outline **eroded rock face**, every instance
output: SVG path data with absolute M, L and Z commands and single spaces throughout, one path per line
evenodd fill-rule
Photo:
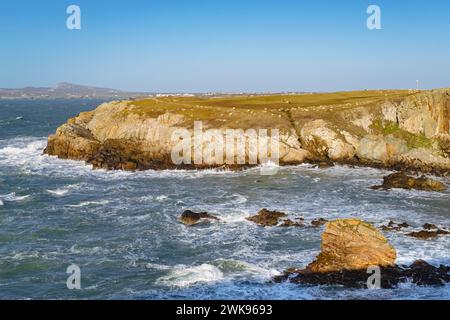
M 192 138 L 194 121 L 202 120 L 204 128 L 224 131 L 228 129 L 257 130 L 261 128 L 279 129 L 279 164 L 295 164 L 307 162 L 320 163 L 342 163 L 384 167 L 399 170 L 411 170 L 447 174 L 450 170 L 450 158 L 446 157 L 449 151 L 450 139 L 448 106 L 450 99 L 450 90 L 432 90 L 434 91 L 404 93 L 398 98 L 391 101 L 383 96 L 383 102 L 378 98 L 371 102 L 346 102 L 353 99 L 336 100 L 334 105 L 314 105 L 314 97 L 307 108 L 291 102 L 281 108 L 261 108 L 258 102 L 253 107 L 251 98 L 245 108 L 230 107 L 235 101 L 232 96 L 221 108 L 222 112 L 216 115 L 217 107 L 205 98 L 206 106 L 190 105 L 190 100 L 176 99 L 149 99 L 141 101 L 118 101 L 101 104 L 96 110 L 82 113 L 59 127 L 54 135 L 49 136 L 45 153 L 67 159 L 81 160 L 93 164 L 94 168 L 133 170 L 162 169 L 190 169 L 221 168 L 222 164 L 208 163 L 209 141 L 197 148 L 206 154 L 202 164 L 195 163 L 185 164 L 174 163 L 171 158 L 176 142 L 172 139 L 174 131 L 183 130 Z M 412 144 L 405 136 L 373 131 L 375 121 L 384 125 L 389 122 L 397 129 L 413 135 L 418 139 L 424 137 L 429 140 L 427 144 Z M 244 168 L 251 163 L 228 165 L 227 168 Z M 243 151 L 247 160 L 250 146 L 257 147 L 252 141 Z
M 373 161 L 378 161 L 383 163 L 387 163 L 393 159 L 399 156 L 408 152 L 408 147 L 406 141 L 396 138 L 392 135 L 382 136 L 372 135 L 368 135 L 361 139 L 357 153 L 358 157 L 362 159 L 367 159 Z
M 213 220 L 219 220 L 219 218 L 206 212 L 194 212 L 190 210 L 185 210 L 180 217 L 180 221 L 184 224 L 189 225 L 189 226 L 198 224 L 203 222 L 207 222 Z
M 339 219 L 327 223 L 326 228 L 322 236 L 321 252 L 314 262 L 308 265 L 306 269 L 312 272 L 333 272 L 343 270 L 357 270 L 366 269 L 371 266 L 391 266 L 395 264 L 396 252 L 386 239 L 376 228 L 369 224 L 357 219 Z
M 423 176 L 419 178 L 415 178 L 411 176 L 409 176 L 402 172 L 391 174 L 383 178 L 383 184 L 380 186 L 376 186 L 372 188 L 377 189 L 390 189 L 395 188 L 410 189 L 414 189 L 426 191 L 445 191 L 446 187 L 443 183 Z

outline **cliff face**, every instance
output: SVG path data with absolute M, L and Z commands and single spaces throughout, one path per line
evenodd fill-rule
M 252 159 L 252 151 L 259 148 L 268 149 L 269 158 L 275 156 L 271 147 L 278 144 L 280 164 L 325 161 L 387 167 L 400 167 L 428 172 L 448 173 L 450 168 L 449 152 L 450 148 L 449 122 L 450 108 L 450 88 L 423 92 L 403 91 L 368 91 L 322 94 L 253 96 L 197 97 L 173 97 L 157 98 L 135 101 L 122 101 L 103 104 L 93 111 L 83 113 L 64 124 L 48 139 L 47 154 L 69 159 L 84 160 L 97 168 L 135 170 L 174 168 L 198 168 L 215 167 L 227 164 L 232 167 L 264 162 L 262 158 Z M 217 161 L 217 150 L 211 147 L 217 140 L 217 134 L 226 136 L 227 129 L 235 129 L 236 139 L 233 143 L 245 156 L 240 158 L 226 149 L 220 156 L 224 162 L 209 161 L 208 155 L 214 155 Z M 184 152 L 184 163 L 173 162 L 173 152 L 180 144 L 180 137 L 194 138 L 199 122 L 194 126 L 195 121 L 201 121 L 202 133 L 217 129 L 214 133 L 190 148 L 188 153 Z M 253 133 L 259 133 L 261 129 L 268 129 L 269 139 L 254 139 Z M 238 145 L 239 138 L 246 138 L 246 143 Z M 201 161 L 196 161 L 198 152 L 203 155 Z M 275 129 L 279 130 L 279 135 L 270 135 Z

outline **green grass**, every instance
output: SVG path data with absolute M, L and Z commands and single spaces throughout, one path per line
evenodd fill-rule
M 373 122 L 372 127 L 376 133 L 379 133 L 385 135 L 392 135 L 397 138 L 402 139 L 406 142 L 409 148 L 426 148 L 428 149 L 433 147 L 433 141 L 425 136 L 426 135 L 422 133 L 418 134 L 414 134 L 400 128 L 398 124 L 390 121 L 383 122 L 381 119 L 378 119 Z
M 185 115 L 186 123 L 195 120 L 208 121 L 211 125 L 220 126 L 225 123 L 232 127 L 266 127 L 276 125 L 280 127 L 290 127 L 293 120 L 299 123 L 317 118 L 338 122 L 343 120 L 335 117 L 336 111 L 343 111 L 357 107 L 369 107 L 387 99 L 393 100 L 400 99 L 412 94 L 409 90 L 380 90 L 378 91 L 362 91 L 327 93 L 285 94 L 257 95 L 237 95 L 180 97 L 159 97 L 127 102 L 128 106 L 121 111 L 122 115 L 136 114 L 141 116 L 156 117 L 167 112 Z

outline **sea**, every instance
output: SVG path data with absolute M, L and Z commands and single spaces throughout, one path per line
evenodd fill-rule
M 440 193 L 402 190 L 378 191 L 369 188 L 382 182 L 382 177 L 390 172 L 385 170 L 339 166 L 323 169 L 308 165 L 281 167 L 275 175 L 262 175 L 258 167 L 238 172 L 211 170 L 197 171 L 182 170 L 131 172 L 93 170 L 91 166 L 79 161 L 63 160 L 43 154 L 48 135 L 67 120 L 83 111 L 91 110 L 104 101 L 98 100 L 0 100 L 0 299 L 250 299 L 314 300 L 319 299 L 450 299 L 450 286 L 420 287 L 408 282 L 394 289 L 350 289 L 338 286 L 312 286 L 273 282 L 272 277 L 291 267 L 303 268 L 320 252 L 322 228 L 304 227 L 261 227 L 245 219 L 263 208 L 284 211 L 294 218 L 303 217 L 308 224 L 312 219 L 359 218 L 380 226 L 392 220 L 418 227 L 427 222 L 450 227 L 450 191 Z M 435 265 L 450 264 L 450 236 L 444 236 L 431 240 L 417 240 L 396 231 L 385 235 L 397 250 L 398 264 L 408 264 L 417 259 L 423 259 Z M 221 221 L 190 227 L 179 223 L 179 214 L 188 209 L 195 211 L 207 211 L 220 217 Z M 71 285 L 73 265 L 78 268 L 79 290 Z M 437 177 L 448 185 L 449 178 Z

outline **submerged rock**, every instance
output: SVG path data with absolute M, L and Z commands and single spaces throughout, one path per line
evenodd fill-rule
M 396 266 L 380 267 L 380 288 L 389 289 L 395 288 L 398 284 L 407 282 L 409 281 L 420 286 L 440 286 L 450 282 L 450 266 L 441 265 L 438 267 L 431 265 L 422 260 L 416 260 L 409 266 Z M 315 273 L 305 269 L 303 270 L 289 269 L 282 276 L 273 277 L 275 282 L 289 281 L 293 283 L 311 285 L 340 285 L 353 288 L 367 288 L 367 281 L 371 274 L 366 269 L 356 270 L 343 270 L 336 272 Z
M 380 288 L 392 288 L 402 282 L 411 281 L 418 285 L 442 285 L 450 281 L 450 267 L 442 265 L 438 267 L 433 266 L 422 260 L 418 260 L 408 267 L 395 265 L 396 252 L 381 233 L 368 223 L 355 219 L 340 219 L 328 223 L 322 237 L 322 249 L 316 260 L 303 269 L 287 269 L 283 275 L 274 278 L 275 282 L 288 281 L 295 283 L 314 285 L 343 285 L 349 287 L 363 288 L 367 286 L 367 281 L 372 273 L 367 271 L 369 267 L 378 267 L 380 271 Z
M 436 237 L 440 235 L 449 235 L 450 233 L 450 232 L 442 229 L 438 229 L 434 230 L 423 230 L 411 232 L 406 235 L 412 237 L 413 237 L 421 239 L 431 239 Z
M 280 218 L 286 216 L 286 214 L 282 212 L 276 211 L 271 211 L 264 208 L 264 209 L 260 210 L 256 215 L 246 218 L 248 220 L 256 223 L 262 226 L 274 226 L 278 225 L 279 221 Z
M 423 176 L 419 178 L 415 178 L 411 176 L 409 176 L 402 172 L 391 174 L 383 178 L 383 185 L 371 187 L 374 189 L 390 189 L 394 188 L 413 189 L 427 191 L 445 191 L 446 189 L 445 185 L 441 182 Z
M 201 212 L 197 213 L 190 210 L 187 210 L 182 213 L 180 220 L 181 222 L 187 225 L 193 225 L 210 220 L 220 220 L 217 217 L 206 212 Z
M 384 231 L 399 231 L 403 229 L 403 228 L 407 228 L 411 227 L 405 222 L 401 223 L 397 223 L 391 220 L 387 225 L 385 225 L 381 226 L 381 230 Z
M 304 227 L 303 218 L 299 218 L 298 221 L 293 221 L 289 219 L 284 220 L 280 226 L 283 227 Z
M 417 231 L 413 231 L 405 234 L 408 236 L 413 237 L 420 239 L 431 239 L 441 235 L 446 235 L 450 234 L 450 231 L 438 228 L 435 224 L 426 223 L 421 227 L 424 229 Z M 411 226 L 406 223 L 398 223 L 391 221 L 386 225 L 379 227 L 384 231 L 401 231 L 405 228 L 410 228 Z

